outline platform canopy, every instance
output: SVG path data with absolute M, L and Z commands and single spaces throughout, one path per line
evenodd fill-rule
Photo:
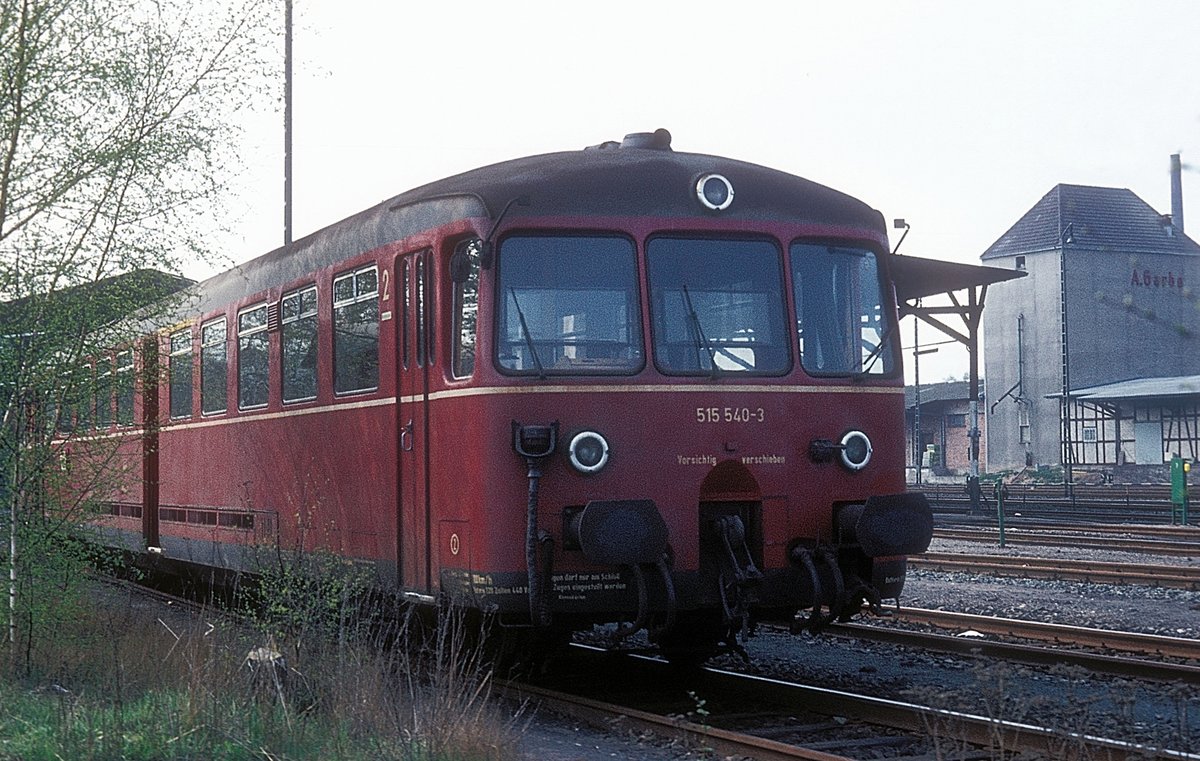
M 1091 387 L 1072 390 L 1069 396 L 1086 401 L 1107 401 L 1165 399 L 1175 397 L 1191 397 L 1200 396 L 1200 375 L 1144 378 L 1133 379 Z M 1061 398 L 1061 391 L 1051 394 L 1047 394 L 1045 398 Z
M 911 316 L 934 327 L 966 347 L 969 361 L 968 398 L 971 407 L 970 424 L 968 433 L 970 470 L 967 487 L 971 500 L 971 513 L 979 512 L 981 501 L 979 475 L 980 433 L 977 422 L 977 408 L 979 396 L 979 329 L 987 290 L 990 285 L 1026 276 L 1024 271 L 935 260 L 893 254 L 888 257 L 889 272 L 895 287 L 900 317 Z M 941 295 L 948 304 L 925 305 L 920 299 Z M 957 317 L 964 325 L 961 331 L 944 321 L 949 317 Z M 960 296 L 961 291 L 966 291 L 964 301 Z
M 1023 271 L 898 255 L 889 256 L 890 273 L 895 284 L 898 301 L 902 302 L 979 286 L 985 286 L 1022 277 L 1028 274 Z

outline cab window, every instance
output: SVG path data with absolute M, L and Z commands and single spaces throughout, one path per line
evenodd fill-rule
M 621 236 L 574 236 L 512 236 L 502 240 L 498 254 L 498 266 L 496 363 L 504 373 L 525 375 L 576 374 L 628 374 L 637 372 L 644 364 L 634 242 Z

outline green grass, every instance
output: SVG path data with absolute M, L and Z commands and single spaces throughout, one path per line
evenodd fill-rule
M 70 614 L 39 626 L 40 635 L 14 653 L 9 651 L 0 684 L 0 759 L 90 761 L 94 759 L 212 760 L 237 759 L 468 761 L 518 758 L 519 722 L 489 699 L 490 675 L 451 627 L 415 639 L 409 644 L 385 646 L 365 637 L 299 642 L 282 633 L 270 640 L 287 659 L 279 686 L 269 678 L 253 679 L 243 662 L 249 649 L 268 643 L 262 631 L 212 616 L 191 622 L 181 615 L 164 620 L 162 610 L 110 593 L 83 597 L 65 610 Z

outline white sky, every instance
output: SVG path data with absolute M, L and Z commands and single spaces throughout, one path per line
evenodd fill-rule
M 414 186 L 475 167 L 525 155 L 582 148 L 632 132 L 669 128 L 677 150 L 723 155 L 785 170 L 857 196 L 891 219 L 902 216 L 913 226 L 902 253 L 971 263 L 1057 182 L 1129 188 L 1162 213 L 1170 212 L 1168 163 L 1171 152 L 1200 169 L 1200 2 L 1031 1 L 975 2 L 753 2 L 598 2 L 295 0 L 294 234 L 297 238 Z M 275 117 L 249 126 L 251 160 L 229 257 L 242 262 L 282 243 L 282 127 Z M 965 354 L 944 348 L 920 360 L 923 383 L 965 373 Z M 1200 172 L 1184 173 L 1185 219 L 1194 238 L 1200 235 Z M 902 327 L 904 346 L 912 345 L 912 326 Z M 936 340 L 932 328 L 922 328 L 922 342 Z

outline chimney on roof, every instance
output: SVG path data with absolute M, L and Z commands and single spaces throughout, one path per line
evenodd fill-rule
M 1171 222 L 1180 233 L 1184 233 L 1184 224 L 1181 175 L 1182 171 L 1180 154 L 1171 154 L 1170 161 L 1171 187 Z

